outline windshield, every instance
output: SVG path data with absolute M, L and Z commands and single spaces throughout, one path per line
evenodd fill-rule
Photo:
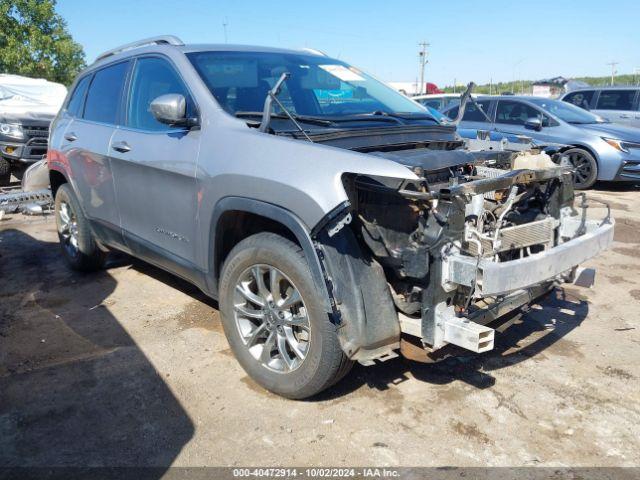
M 402 120 L 414 117 L 434 123 L 435 119 L 424 108 L 356 68 L 340 61 L 317 55 L 265 52 L 203 51 L 188 53 L 187 56 L 207 86 L 221 106 L 232 115 L 240 116 L 244 113 L 262 112 L 267 94 L 284 71 L 291 75 L 284 83 L 278 98 L 284 107 L 295 116 L 326 118 L 331 120 L 360 115 L 402 115 Z M 274 114 L 282 110 L 274 104 Z
M 560 101 L 540 98 L 527 98 L 530 102 L 540 107 L 546 111 L 566 122 L 573 124 L 584 124 L 603 123 L 606 121 L 603 118 L 593 114 L 580 108 L 568 103 Z

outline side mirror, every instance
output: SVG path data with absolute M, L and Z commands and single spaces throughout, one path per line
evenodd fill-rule
M 525 124 L 525 128 L 537 131 L 540 131 L 542 128 L 542 122 L 540 118 L 534 117 L 526 120 Z
M 159 122 L 174 126 L 186 126 L 191 127 L 198 123 L 195 119 L 186 118 L 186 100 L 184 96 L 179 94 L 166 94 L 158 97 L 153 100 L 150 105 L 150 109 L 153 115 Z

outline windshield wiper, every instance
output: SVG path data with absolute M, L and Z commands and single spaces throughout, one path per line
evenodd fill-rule
M 390 117 L 395 119 L 410 120 L 431 120 L 437 122 L 437 121 L 432 115 L 428 114 L 427 115 L 423 114 L 416 114 L 418 115 L 399 113 L 401 112 L 394 112 L 382 111 L 378 110 L 380 111 L 375 111 L 370 114 L 373 115 L 385 117 Z
M 332 123 L 343 123 L 364 121 L 383 122 L 391 122 L 400 124 L 404 124 L 398 117 L 391 115 L 387 115 L 376 112 L 371 113 L 367 113 L 346 115 L 338 117 L 331 117 L 327 119 Z
M 269 127 L 272 115 L 271 109 L 273 101 L 279 106 L 289 119 L 293 122 L 296 127 L 308 141 L 313 142 L 302 127 L 299 124 L 294 117 L 284 106 L 278 99 L 277 97 L 281 91 L 281 88 L 284 82 L 289 78 L 290 74 L 289 72 L 283 72 L 279 79 L 268 93 L 265 99 L 261 123 L 258 129 L 262 132 L 266 132 Z
M 290 114 L 294 119 L 300 122 L 312 124 L 322 126 L 330 126 L 334 124 L 333 121 L 321 119 L 316 117 L 294 114 Z M 262 117 L 264 112 L 238 111 L 233 114 L 237 117 L 241 118 Z M 290 117 L 284 114 L 279 114 L 273 113 L 269 116 L 273 119 L 290 119 Z

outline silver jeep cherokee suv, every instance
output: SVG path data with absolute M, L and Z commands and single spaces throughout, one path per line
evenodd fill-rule
M 397 356 L 398 349 L 410 358 L 434 362 L 462 347 L 479 353 L 493 348 L 494 328 L 509 321 L 527 304 L 549 291 L 556 282 L 574 280 L 577 265 L 607 247 L 613 238 L 612 218 L 587 219 L 586 208 L 575 208 L 571 171 L 553 162 L 546 153 L 499 148 L 491 151 L 470 151 L 452 125 L 438 122 L 427 110 L 358 69 L 318 52 L 226 45 L 184 45 L 177 37 L 165 36 L 129 44 L 103 54 L 78 77 L 52 127 L 48 157 L 58 232 L 64 255 L 72 267 L 85 271 L 100 267 L 108 249 L 121 250 L 183 277 L 219 302 L 226 336 L 241 366 L 263 387 L 289 398 L 303 398 L 316 394 L 345 376 L 354 361 L 368 364 Z

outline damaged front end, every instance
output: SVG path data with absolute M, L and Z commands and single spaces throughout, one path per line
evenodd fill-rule
M 349 200 L 316 228 L 314 235 L 330 295 L 343 349 L 352 358 L 365 363 L 395 355 L 402 338 L 409 338 L 411 345 L 407 356 L 417 359 L 416 348 L 422 352 L 425 360 L 437 358 L 442 347 L 451 344 L 476 352 L 484 352 L 493 349 L 495 323 L 548 292 L 556 283 L 575 280 L 578 265 L 607 248 L 613 240 L 613 220 L 608 213 L 602 219 L 588 219 L 585 197 L 576 206 L 571 170 L 554 163 L 549 156 L 538 151 L 514 152 L 422 151 L 415 150 L 379 153 L 407 165 L 418 176 L 417 181 L 352 174 L 343 176 L 343 183 Z

